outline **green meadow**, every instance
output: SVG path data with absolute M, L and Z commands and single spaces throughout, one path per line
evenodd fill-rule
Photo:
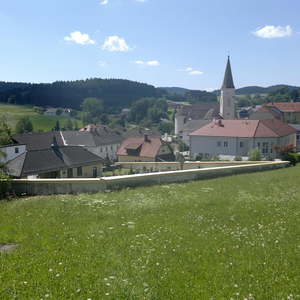
M 53 129 L 57 121 L 59 121 L 61 127 L 65 127 L 64 126 L 68 119 L 72 119 L 73 124 L 76 120 L 78 127 L 82 127 L 82 121 L 70 117 L 58 116 L 47 116 L 39 114 L 33 110 L 33 106 L 13 105 L 0 103 L 0 116 L 4 116 L 9 126 L 14 130 L 15 126 L 19 119 L 25 116 L 29 117 L 33 125 L 34 131 L 48 131 Z
M 10 201 L 0 201 L 0 243 L 18 243 L 19 247 L 11 253 L 0 253 L 0 299 L 196 299 L 300 299 L 300 166 L 285 169 L 179 184 L 160 185 L 91 195 L 86 194 L 74 195 L 26 197 Z

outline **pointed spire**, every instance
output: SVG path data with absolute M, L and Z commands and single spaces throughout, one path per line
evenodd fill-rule
M 230 62 L 230 57 L 228 56 L 227 64 L 225 74 L 223 83 L 222 88 L 222 89 L 229 88 L 235 88 L 234 86 L 232 74 Z

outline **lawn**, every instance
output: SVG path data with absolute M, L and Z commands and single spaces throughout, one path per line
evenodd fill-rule
M 115 192 L 91 195 L 35 197 L 0 203 L 0 243 L 20 243 L 19 247 L 13 252 L 0 254 L 0 299 L 200 299 L 300 299 L 300 187 L 299 183 L 300 167 L 249 174 L 181 184 L 173 184 L 131 189 Z
M 78 127 L 82 127 L 82 123 L 81 120 L 77 120 L 73 118 L 60 116 L 47 116 L 39 114 L 33 110 L 33 106 L 11 105 L 0 103 L 0 116 L 4 115 L 10 127 L 14 130 L 15 126 L 17 122 L 21 117 L 28 116 L 33 123 L 34 131 L 47 131 L 51 130 L 55 126 L 57 119 L 60 123 L 60 126 L 63 127 L 68 119 L 72 119 L 73 125 L 76 120 Z

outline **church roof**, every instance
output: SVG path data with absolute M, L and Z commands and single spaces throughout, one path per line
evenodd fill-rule
M 223 82 L 222 89 L 227 88 L 235 88 L 233 80 L 232 72 L 231 69 L 230 58 L 228 55 L 228 57 L 225 73 L 224 80 Z

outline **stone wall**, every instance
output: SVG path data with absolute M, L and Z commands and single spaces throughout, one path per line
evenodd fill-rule
M 193 169 L 208 168 L 226 166 L 232 166 L 262 163 L 267 163 L 262 161 L 261 162 L 245 161 L 217 161 L 201 162 L 187 161 L 183 163 L 182 168 L 180 162 L 136 162 L 130 161 L 132 162 L 117 162 L 116 165 L 120 166 L 126 169 L 131 169 L 135 172 L 139 173 L 152 172 L 163 172 L 167 171 L 188 170 Z
M 128 187 L 144 186 L 156 184 L 172 183 L 206 179 L 224 176 L 268 170 L 282 168 L 288 166 L 290 162 L 259 162 L 261 163 L 245 164 L 241 164 L 230 166 L 215 167 L 195 169 L 176 171 L 129 175 L 123 176 L 116 176 L 91 179 L 18 179 L 12 180 L 12 191 L 17 195 L 41 195 L 64 194 L 92 193 L 103 192 L 109 190 L 116 190 Z

